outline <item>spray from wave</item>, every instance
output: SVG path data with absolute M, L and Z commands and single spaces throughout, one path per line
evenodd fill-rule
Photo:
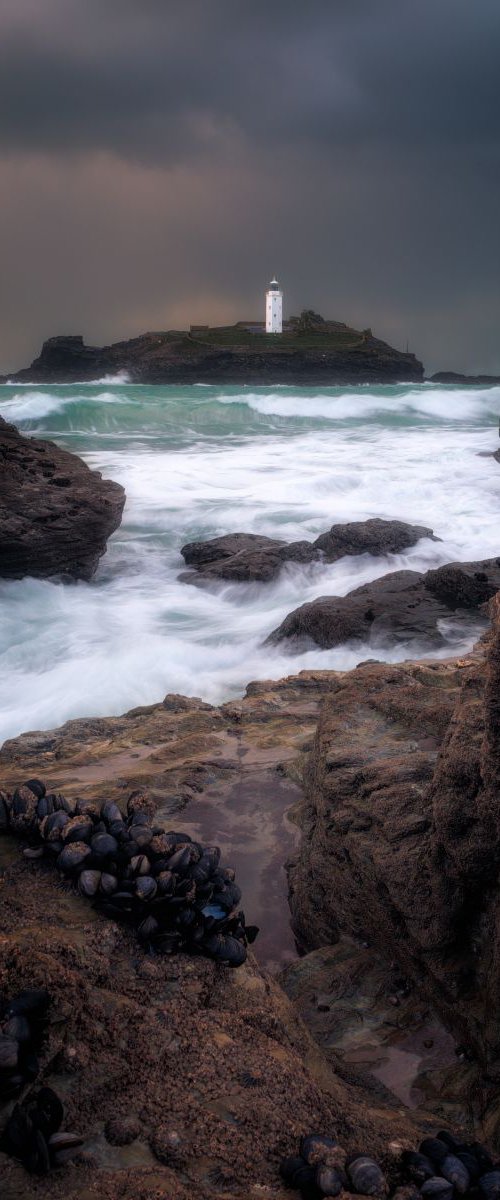
M 342 594 L 393 569 L 425 570 L 447 561 L 497 556 L 499 467 L 489 454 L 496 447 L 500 388 L 405 387 L 338 389 L 203 387 L 148 387 L 118 382 L 85 386 L 0 387 L 0 414 L 36 435 L 54 438 L 80 454 L 90 465 L 126 486 L 127 500 L 123 524 L 111 540 L 93 583 L 70 586 L 30 579 L 0 583 L 0 656 L 3 686 L 0 701 L 0 739 L 28 729 L 52 727 L 73 716 L 110 714 L 159 700 L 168 691 L 200 695 L 215 703 L 242 692 L 251 678 L 276 678 L 308 667 L 344 669 L 373 654 L 373 647 L 354 645 L 290 656 L 285 648 L 264 647 L 264 639 L 293 608 L 322 594 Z M 434 528 L 442 542 L 421 541 L 405 554 L 378 559 L 365 555 L 331 564 L 289 565 L 273 584 L 217 584 L 203 590 L 178 580 L 184 565 L 179 549 L 184 543 L 242 529 L 291 541 L 314 538 L 336 521 L 362 520 L 370 516 L 395 517 Z M 465 633 L 450 623 L 444 653 L 463 650 L 474 638 L 473 627 Z M 391 660 L 419 654 L 418 644 L 376 651 Z

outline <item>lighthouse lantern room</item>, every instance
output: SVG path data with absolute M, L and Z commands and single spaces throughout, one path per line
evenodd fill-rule
M 282 333 L 283 305 L 283 294 L 277 279 L 273 278 L 270 283 L 266 292 L 266 333 Z

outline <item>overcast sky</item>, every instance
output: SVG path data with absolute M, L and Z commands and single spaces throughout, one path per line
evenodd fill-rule
M 81 333 L 94 345 L 146 331 L 263 316 L 263 291 L 273 272 L 283 283 L 287 314 L 306 307 L 372 330 L 402 348 L 407 340 L 428 368 L 500 371 L 500 0 L 186 0 L 2 0 L 0 8 L 0 130 L 1 222 L 0 366 L 8 371 L 34 358 L 44 338 L 56 333 Z

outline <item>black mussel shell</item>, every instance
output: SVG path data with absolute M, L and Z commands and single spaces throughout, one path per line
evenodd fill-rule
M 177 885 L 175 891 L 176 891 L 176 895 L 181 896 L 187 901 L 194 901 L 197 893 L 196 890 L 196 885 L 194 881 L 186 878 L 181 880 Z
M 204 940 L 203 945 L 209 954 L 215 961 L 231 967 L 236 967 L 242 964 L 246 960 L 247 954 L 245 946 L 233 936 L 229 935 L 228 936 L 215 934 L 208 937 Z
M 480 1173 L 485 1173 L 490 1172 L 493 1168 L 493 1160 L 487 1150 L 479 1142 L 473 1142 L 469 1147 L 469 1152 L 473 1153 L 479 1167 Z
M 74 841 L 88 841 L 92 835 L 93 827 L 91 819 L 84 815 L 76 815 L 68 820 L 62 831 L 62 840 L 66 845 Z
M 411 1180 L 419 1186 L 427 1179 L 434 1177 L 436 1172 L 435 1164 L 431 1159 L 421 1152 L 409 1151 L 404 1151 L 402 1155 L 402 1165 Z
M 327 1163 L 332 1162 L 332 1157 L 339 1148 L 337 1142 L 333 1139 L 321 1134 L 311 1134 L 302 1138 L 300 1145 L 300 1153 L 302 1157 L 309 1165 L 314 1166 Z
M 7 829 L 10 823 L 10 807 L 5 794 L 0 792 L 0 829 Z
M 130 868 L 134 875 L 150 876 L 151 864 L 149 858 L 144 854 L 139 854 L 130 859 Z
M 57 865 L 60 870 L 66 873 L 73 873 L 82 868 L 85 861 L 91 853 L 90 847 L 84 842 L 77 841 L 65 846 L 57 858 Z
M 19 1052 L 19 1047 L 16 1039 L 8 1036 L 4 1034 L 0 1034 L 0 1072 L 13 1070 L 17 1067 Z
M 168 862 L 168 866 L 170 870 L 178 874 L 183 873 L 191 863 L 191 853 L 189 847 L 185 846 L 178 849 L 171 855 Z
M 113 836 L 107 833 L 96 833 L 91 839 L 90 845 L 93 853 L 101 858 L 112 857 L 118 852 L 118 842 Z
M 321 1163 L 316 1169 L 316 1174 L 315 1181 L 323 1197 L 337 1197 L 343 1189 L 343 1180 L 341 1174 L 333 1167 Z
M 82 895 L 90 898 L 95 896 L 98 892 L 101 880 L 101 871 L 92 869 L 85 869 L 79 874 L 78 884 L 78 888 Z
M 56 810 L 65 811 L 70 816 L 75 815 L 77 800 L 71 800 L 63 795 L 59 794 L 54 797 L 54 806 Z
M 54 807 L 52 797 L 49 795 L 39 799 L 37 806 L 37 815 L 40 820 L 49 815 L 53 815 L 54 811 Z
M 460 1159 L 455 1154 L 449 1154 L 443 1161 L 440 1166 L 441 1175 L 452 1184 L 459 1195 L 464 1195 L 468 1190 L 470 1186 L 470 1178 L 468 1170 Z
M 141 851 L 149 846 L 153 838 L 153 833 L 151 827 L 146 825 L 134 826 L 134 839 Z
M 175 875 L 170 871 L 164 870 L 155 875 L 155 876 L 160 894 L 167 896 L 173 894 L 175 886 Z
M 149 915 L 142 921 L 138 927 L 138 936 L 142 942 L 147 943 L 158 933 L 160 926 L 153 916 Z
M 33 1123 L 24 1109 L 21 1105 L 16 1104 L 7 1123 L 5 1131 L 6 1142 L 10 1152 L 17 1156 L 20 1156 L 24 1147 L 34 1131 Z
M 54 811 L 43 820 L 40 830 L 43 838 L 49 840 L 56 839 L 70 819 L 67 813 L 60 811 Z
M 419 1147 L 419 1153 L 430 1159 L 434 1163 L 439 1166 L 442 1161 L 446 1158 L 450 1151 L 450 1146 L 439 1138 L 427 1138 L 422 1141 Z
M 33 1134 L 24 1149 L 22 1157 L 24 1164 L 30 1173 L 40 1175 L 44 1175 L 48 1173 L 50 1169 L 50 1156 L 46 1140 L 40 1129 L 35 1129 Z
M 29 1041 L 31 1037 L 31 1031 L 29 1022 L 26 1016 L 22 1014 L 15 1014 L 10 1017 L 4 1025 L 3 1032 L 5 1037 L 12 1038 L 19 1043 L 24 1043 Z
M 165 836 L 175 846 L 184 845 L 189 843 L 193 840 L 190 835 L 182 832 L 166 831 Z
M 451 1183 L 440 1176 L 435 1176 L 430 1179 L 426 1180 L 420 1189 L 421 1195 L 429 1200 L 452 1200 L 453 1192 L 453 1186 Z
M 154 944 L 159 953 L 170 955 L 178 952 L 182 943 L 182 936 L 176 931 L 158 933 L 154 940 Z
M 259 932 L 259 927 L 255 925 L 245 925 L 245 935 L 248 943 L 253 944 L 257 937 Z
M 143 826 L 149 826 L 150 822 L 150 818 L 146 812 L 142 810 L 138 810 L 132 814 L 129 818 L 129 823 L 130 827 Z
M 34 1082 L 39 1074 L 39 1062 L 37 1057 L 31 1050 L 25 1051 L 25 1047 L 21 1047 L 20 1062 L 20 1066 L 24 1078 L 24 1082 Z
M 46 788 L 43 782 L 38 779 L 31 779 L 26 781 L 23 786 L 29 788 L 39 800 L 45 796 L 46 792 Z
M 497 1200 L 500 1196 L 500 1170 L 495 1169 L 482 1175 L 478 1182 L 479 1189 L 486 1200 Z
M 36 1102 L 36 1114 L 33 1119 L 47 1138 L 57 1133 L 61 1126 L 64 1116 L 64 1108 L 57 1094 L 49 1087 L 42 1087 L 38 1093 L 34 1098 Z
M 50 1003 L 50 993 L 44 988 L 32 988 L 22 990 L 13 1000 L 9 1002 L 6 1012 L 6 1016 L 19 1015 L 31 1015 L 42 1016 L 46 1013 Z
M 110 801 L 103 802 L 101 809 L 101 817 L 108 825 L 115 821 L 124 824 L 122 812 L 116 802 Z
M 298 1156 L 290 1156 L 282 1159 L 280 1165 L 279 1172 L 282 1178 L 286 1183 L 291 1185 L 297 1171 L 298 1171 L 306 1165 L 302 1157 Z
M 115 820 L 117 821 L 110 822 L 108 826 L 108 831 L 112 836 L 116 838 L 120 845 L 129 840 L 129 832 L 123 820 Z
M 157 883 L 151 876 L 145 875 L 139 875 L 135 881 L 135 893 L 140 901 L 147 901 L 151 900 L 155 897 L 157 890 Z
M 452 1134 L 448 1131 L 444 1130 L 439 1130 L 436 1136 L 437 1139 L 443 1142 L 453 1151 L 459 1148 L 465 1148 L 461 1142 Z
M 470 1149 L 466 1151 L 457 1152 L 457 1157 L 462 1163 L 466 1169 L 470 1177 L 471 1183 L 476 1182 L 482 1172 L 476 1156 Z
M 383 1195 L 386 1189 L 385 1178 L 381 1169 L 374 1159 L 366 1155 L 361 1155 L 351 1161 L 347 1167 L 347 1172 L 355 1191 L 363 1195 Z
M 100 876 L 100 890 L 102 894 L 110 896 L 118 890 L 118 880 L 116 876 L 108 872 L 102 872 Z

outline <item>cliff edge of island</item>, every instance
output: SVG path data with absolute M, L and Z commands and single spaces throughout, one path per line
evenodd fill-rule
M 310 322 L 286 323 L 282 334 L 266 334 L 260 323 L 242 322 L 226 327 L 191 326 L 189 331 L 150 332 L 103 347 L 87 347 L 81 335 L 53 337 L 44 342 L 40 355 L 27 368 L 3 377 L 0 381 L 54 383 L 97 380 L 123 371 L 131 382 L 146 384 L 186 384 L 200 382 L 219 384 L 337 384 L 417 382 L 424 378 L 423 364 L 411 353 L 402 353 L 373 335 L 371 329 L 360 331 L 341 323 L 318 318 Z

